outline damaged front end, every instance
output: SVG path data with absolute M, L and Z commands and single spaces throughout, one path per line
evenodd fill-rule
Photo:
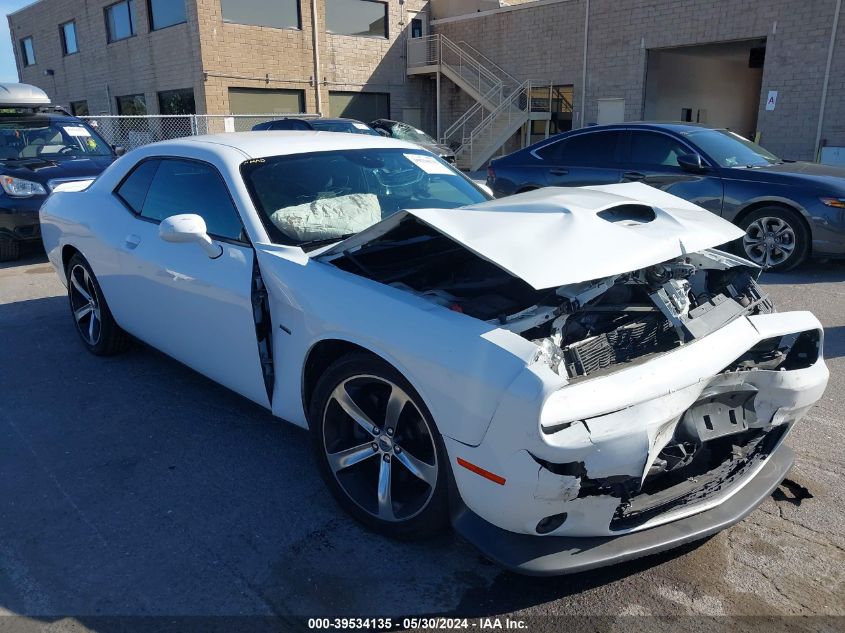
M 325 259 L 336 267 L 413 294 L 446 309 L 477 319 L 532 343 L 536 349 L 502 398 L 482 442 L 474 447 L 443 435 L 448 453 L 497 476 L 498 486 L 466 469 L 452 467 L 460 502 L 452 521 L 458 531 L 503 565 L 536 574 L 576 571 L 657 551 L 710 534 L 745 517 L 781 480 L 793 460 L 783 441 L 790 429 L 822 395 L 829 375 L 822 357 L 823 332 L 819 321 L 808 312 L 778 313 L 757 280 L 761 270 L 748 261 L 712 248 L 736 237 L 738 229 L 696 207 L 648 187 L 624 185 L 560 195 L 560 209 L 537 193 L 534 210 L 520 215 L 519 197 L 448 214 L 415 210 L 335 249 Z M 621 190 L 648 200 L 648 204 L 614 199 Z M 605 239 L 601 252 L 590 254 L 591 243 Z M 501 246 L 512 226 L 512 248 Z M 505 217 L 513 208 L 514 223 L 506 226 Z M 676 205 L 670 212 L 656 204 Z

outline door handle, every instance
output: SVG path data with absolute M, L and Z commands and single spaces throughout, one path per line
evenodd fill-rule
M 622 181 L 638 181 L 646 179 L 646 175 L 639 172 L 631 171 L 629 172 L 624 172 L 622 175 Z
M 140 236 L 134 234 L 126 235 L 125 241 L 125 245 L 129 250 L 134 249 L 140 244 L 141 240 Z
M 548 171 L 553 175 L 567 175 L 569 174 L 569 170 L 564 168 L 552 168 Z

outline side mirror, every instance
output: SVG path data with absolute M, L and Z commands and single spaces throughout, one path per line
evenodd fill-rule
M 197 243 L 211 259 L 216 259 L 222 255 L 223 249 L 219 244 L 214 243 L 208 234 L 206 223 L 201 216 L 194 214 L 181 214 L 168 217 L 161 222 L 159 228 L 159 236 L 164 241 L 172 243 Z
M 116 146 L 112 146 L 112 148 L 115 154 L 119 157 L 125 155 L 127 150 L 124 146 L 118 145 L 114 145 Z
M 708 170 L 709 166 L 704 162 L 699 154 L 695 153 L 684 154 L 677 157 L 677 161 L 680 167 L 686 171 L 696 173 L 700 173 Z

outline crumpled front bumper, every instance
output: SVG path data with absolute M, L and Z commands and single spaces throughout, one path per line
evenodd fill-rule
M 492 525 L 460 503 L 453 509 L 452 522 L 457 533 L 475 546 L 482 554 L 507 569 L 530 575 L 548 576 L 577 573 L 658 553 L 710 536 L 740 521 L 747 516 L 774 491 L 790 469 L 794 459 L 792 449 L 782 444 L 769 458 L 762 469 L 736 494 L 727 501 L 706 511 L 643 531 L 616 536 L 592 537 L 541 537 L 514 533 Z
M 769 480 L 784 475 L 792 459 L 781 444 L 789 429 L 822 395 L 829 376 L 821 354 L 811 365 L 784 371 L 759 370 L 723 373 L 724 369 L 761 341 L 792 333 L 821 330 L 820 322 L 807 311 L 763 315 L 738 319 L 710 335 L 671 352 L 615 372 L 551 390 L 540 368 L 531 368 L 516 380 L 501 402 L 482 443 L 473 447 L 445 438 L 460 503 L 467 507 L 454 513 L 455 529 L 501 564 L 531 573 L 563 573 L 662 550 L 710 534 L 744 517 L 778 484 Z M 688 410 L 714 389 L 754 389 L 755 425 L 774 440 L 728 482 L 674 505 L 669 504 L 637 521 L 620 520 L 622 499 L 613 486 L 640 484 Z M 542 519 L 566 512 L 565 522 L 541 536 L 537 525 Z M 456 464 L 458 458 L 498 475 L 505 483 L 496 483 Z M 591 555 L 573 558 L 573 550 L 590 550 Z M 508 546 L 521 553 L 507 556 Z

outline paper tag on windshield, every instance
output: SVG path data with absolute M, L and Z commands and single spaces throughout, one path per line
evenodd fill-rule
M 437 174 L 454 175 L 450 168 L 439 161 L 432 156 L 428 156 L 420 154 L 404 154 L 405 157 L 428 174 Z
M 69 135 L 75 137 L 87 137 L 91 136 L 89 131 L 83 127 L 79 126 L 64 126 L 64 131 Z
M 355 122 L 357 123 L 353 123 L 353 126 L 358 129 L 364 130 L 368 130 L 370 128 L 365 124 Z

